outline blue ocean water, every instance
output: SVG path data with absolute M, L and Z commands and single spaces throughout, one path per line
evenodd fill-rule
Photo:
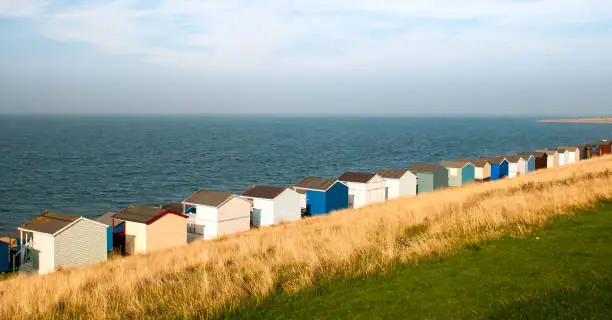
M 415 162 L 436 162 L 466 157 L 504 155 L 509 153 L 594 141 L 611 136 L 612 125 L 539 123 L 535 118 L 455 118 L 399 117 L 391 118 L 344 117 L 234 117 L 179 116 L 0 116 L 0 233 L 6 233 L 45 210 L 94 217 L 108 211 L 114 211 L 131 204 L 154 204 L 182 200 L 199 188 L 211 189 L 229 192 L 240 192 L 255 184 L 284 185 L 297 182 L 304 176 L 336 177 L 345 171 L 371 171 L 381 168 L 404 168 Z

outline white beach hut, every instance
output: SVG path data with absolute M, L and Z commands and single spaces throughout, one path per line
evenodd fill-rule
M 348 186 L 349 198 L 349 207 L 358 208 L 371 204 L 385 200 L 385 195 L 386 185 L 384 179 L 376 173 L 352 172 L 346 172 L 337 179 L 339 180 Z
M 558 147 L 557 150 L 559 154 L 558 165 L 561 166 L 567 165 L 569 163 L 570 153 L 565 147 Z
M 384 179 L 386 188 L 385 195 L 385 199 L 392 199 L 407 196 L 416 196 L 417 180 L 417 176 L 407 169 L 382 169 L 377 171 L 377 174 Z
M 252 201 L 251 225 L 256 226 L 267 226 L 283 222 L 300 220 L 301 216 L 301 197 L 299 193 L 292 189 L 287 187 L 265 186 L 255 186 L 241 194 L 242 196 Z
M 54 271 L 58 269 L 91 264 L 107 260 L 107 225 L 79 216 L 73 216 L 46 211 L 41 215 L 25 223 L 18 228 L 20 235 L 20 250 L 15 258 L 20 259 L 21 263 L 20 272 L 44 274 Z
M 517 156 L 513 156 L 512 155 L 504 157 L 508 162 L 508 178 L 513 178 L 521 174 L 521 170 L 525 170 L 525 165 L 524 161 L 521 157 Z

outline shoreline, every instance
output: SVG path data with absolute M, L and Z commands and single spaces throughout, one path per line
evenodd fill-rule
M 539 122 L 544 123 L 591 123 L 608 124 L 612 124 L 612 117 L 603 117 L 601 118 L 578 118 L 556 119 L 546 119 L 538 120 Z

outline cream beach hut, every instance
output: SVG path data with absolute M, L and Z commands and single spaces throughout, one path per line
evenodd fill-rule
M 121 231 L 114 234 L 123 238 L 119 244 L 113 244 L 120 247 L 123 246 L 126 254 L 134 254 L 155 252 L 187 244 L 187 216 L 179 212 L 160 206 L 155 207 L 151 206 L 140 206 L 132 205 L 123 209 L 113 216 L 113 228 L 118 223 L 123 223 L 124 225 Z

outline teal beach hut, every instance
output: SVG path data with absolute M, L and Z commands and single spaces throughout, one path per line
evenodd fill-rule
M 474 182 L 475 178 L 475 167 L 471 163 L 467 163 L 448 161 L 443 161 L 439 164 L 448 170 L 448 187 L 459 187 L 470 182 Z
M 425 192 L 430 192 L 438 189 L 447 188 L 449 184 L 448 174 L 448 170 L 444 167 L 440 165 L 432 164 L 428 164 L 416 163 L 410 166 L 408 170 L 417 176 L 417 194 Z

